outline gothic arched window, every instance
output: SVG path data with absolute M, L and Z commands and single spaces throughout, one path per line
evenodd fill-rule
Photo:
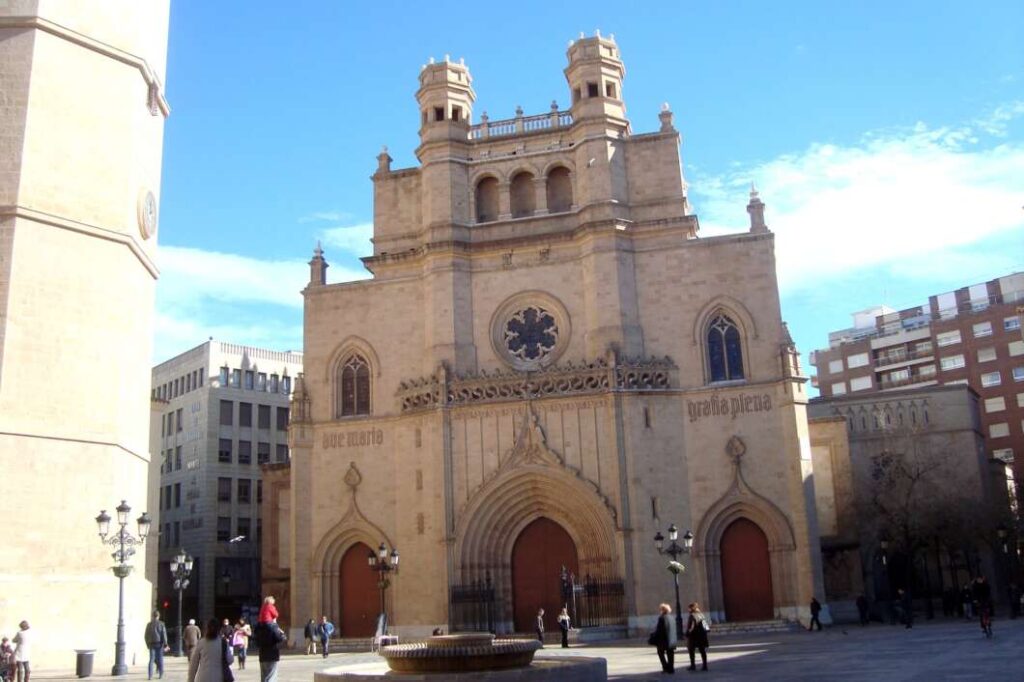
M 741 341 L 739 329 L 731 319 L 723 314 L 719 313 L 713 317 L 709 324 L 706 337 L 709 374 L 710 382 L 744 379 L 744 374 Z
M 349 356 L 340 364 L 337 379 L 337 417 L 343 417 L 370 414 L 370 370 L 368 362 L 360 355 L 354 354 Z

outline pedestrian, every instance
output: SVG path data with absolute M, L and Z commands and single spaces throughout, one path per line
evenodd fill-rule
M 264 623 L 272 621 L 277 621 L 279 614 L 276 608 L 276 599 L 272 596 L 268 596 L 264 598 L 258 616 L 258 623 Z
M 822 630 L 822 626 L 820 619 L 821 604 L 816 598 L 812 596 L 810 607 L 811 619 L 808 627 L 808 631 L 813 631 L 815 624 L 817 624 L 817 628 L 820 632 Z
M 656 647 L 657 652 L 663 673 L 674 673 L 674 655 L 677 644 L 677 633 L 675 620 L 671 616 L 672 609 L 667 603 L 663 603 L 658 606 L 660 614 L 657 620 L 655 629 L 649 637 L 648 643 Z
M 30 655 L 32 635 L 30 632 L 30 626 L 27 620 L 22 620 L 19 624 L 19 631 L 12 640 L 15 648 L 13 656 L 15 665 L 17 682 L 29 682 L 30 678 Z
M 14 654 L 14 647 L 6 636 L 0 642 L 0 680 L 7 682 L 12 682 L 15 673 Z
M 709 645 L 708 636 L 710 625 L 706 617 L 701 611 L 698 603 L 694 602 L 688 605 L 689 615 L 686 627 L 687 646 L 690 662 L 689 671 L 696 671 L 695 654 L 699 650 L 702 662 L 702 670 L 707 672 L 707 649 Z
M 201 630 L 195 623 L 195 619 L 189 619 L 188 624 L 184 629 L 183 634 L 183 639 L 184 653 L 187 659 L 191 659 L 192 654 L 202 634 Z
M 984 576 L 977 576 L 971 588 L 971 593 L 975 612 L 978 616 L 981 627 L 986 636 L 991 636 L 991 626 L 992 606 L 991 588 Z
M 257 624 L 254 634 L 254 639 L 258 649 L 258 655 L 260 670 L 260 682 L 277 682 L 277 669 L 280 656 L 280 648 L 285 642 L 287 637 L 275 620 L 266 622 Z
M 244 618 L 240 618 L 235 626 L 231 644 L 238 661 L 238 669 L 241 670 L 245 669 L 245 664 L 249 642 L 252 632 L 251 628 Z
M 858 611 L 859 619 L 861 626 L 867 626 L 869 623 L 869 604 L 864 594 L 859 594 L 856 600 L 856 604 Z
M 234 629 L 228 618 L 224 618 L 219 631 L 221 638 L 225 640 L 230 647 L 232 637 L 234 633 Z
M 973 601 L 972 590 L 969 584 L 965 584 L 962 588 L 960 592 L 962 606 L 965 619 L 972 620 L 974 616 L 973 611 Z
M 1010 602 L 1010 619 L 1016 619 L 1020 614 L 1021 591 L 1016 582 L 1011 582 L 1008 589 Z
M 545 629 L 544 628 L 544 622 L 543 617 L 545 613 L 544 608 L 539 608 L 536 618 L 536 625 L 535 625 L 537 637 L 543 647 Z
M 168 648 L 168 639 L 165 625 L 160 620 L 160 615 L 158 611 L 153 611 L 151 620 L 146 626 L 144 633 L 144 639 L 149 651 L 149 656 L 147 668 L 148 679 L 152 679 L 155 662 L 159 677 L 163 678 L 164 668 L 163 654 Z
M 902 621 L 905 625 L 905 629 L 911 629 L 913 625 L 913 604 L 912 597 L 909 591 L 901 588 L 898 591 Z
M 329 641 L 335 630 L 335 626 L 328 619 L 326 615 L 323 615 L 317 627 L 317 635 L 320 641 L 322 649 L 322 654 L 323 658 L 327 658 L 329 654 Z
M 221 634 L 222 627 L 216 618 L 212 618 L 206 624 L 205 635 L 197 644 L 189 663 L 187 682 L 227 682 L 234 679 L 230 669 L 232 659 L 229 646 Z
M 304 629 L 304 635 L 306 643 L 306 654 L 316 654 L 316 640 L 317 636 L 316 631 L 316 624 L 314 619 L 310 618 Z
M 569 648 L 568 639 L 570 627 L 570 617 L 566 608 L 563 607 L 558 617 L 558 621 L 561 632 L 561 644 L 562 648 Z

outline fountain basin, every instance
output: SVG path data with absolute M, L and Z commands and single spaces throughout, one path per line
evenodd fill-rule
M 541 648 L 540 641 L 525 639 L 496 639 L 491 633 L 454 633 L 449 635 L 434 636 L 421 643 L 395 645 L 382 647 L 380 653 L 387 661 L 389 668 L 397 672 L 424 673 L 483 671 L 502 670 L 529 666 L 537 650 Z

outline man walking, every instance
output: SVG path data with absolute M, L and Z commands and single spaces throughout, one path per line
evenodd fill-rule
M 821 604 L 816 598 L 812 596 L 810 607 L 811 618 L 808 631 L 813 631 L 816 623 L 818 631 L 822 630 L 820 619 Z
M 195 623 L 195 619 L 189 619 L 188 624 L 184 629 L 183 634 L 183 644 L 185 657 L 190 660 L 193 651 L 198 643 L 201 634 L 201 630 Z
M 163 655 L 168 646 L 168 639 L 166 629 L 160 619 L 158 611 L 153 611 L 152 619 L 147 625 L 144 632 L 144 639 L 149 651 L 149 659 L 147 668 L 148 674 L 148 679 L 152 679 L 154 662 L 158 672 L 159 678 L 163 678 L 164 668 Z
M 545 612 L 543 608 L 539 608 L 536 620 L 536 631 L 537 637 L 543 647 L 544 637 L 544 624 L 543 617 Z
M 306 654 L 316 654 L 317 627 L 314 619 L 310 618 L 304 629 L 304 636 L 306 644 Z
M 322 649 L 322 654 L 323 658 L 327 658 L 329 654 L 329 641 L 335 630 L 334 625 L 328 621 L 326 614 L 321 618 L 321 622 L 317 626 L 317 635 L 320 640 Z
M 277 682 L 277 669 L 280 656 L 280 648 L 286 640 L 286 636 L 275 620 L 265 622 L 258 623 L 254 632 L 253 637 L 258 648 L 258 657 L 260 669 L 260 682 Z

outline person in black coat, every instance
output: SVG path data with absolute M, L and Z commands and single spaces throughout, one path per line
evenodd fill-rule
M 817 630 L 822 631 L 822 626 L 820 619 L 821 603 L 814 597 L 812 597 L 810 604 L 811 621 L 808 627 L 808 631 L 813 631 L 815 624 L 817 625 Z
M 686 626 L 687 647 L 690 661 L 689 671 L 696 670 L 695 659 L 695 653 L 699 651 L 702 662 L 702 670 L 708 670 L 707 661 L 707 649 L 709 645 L 708 634 L 710 627 L 706 617 L 701 611 L 698 603 L 694 602 L 688 605 L 689 615 Z
M 277 682 L 277 668 L 280 657 L 280 648 L 285 642 L 287 637 L 275 620 L 258 624 L 254 632 L 253 637 L 258 648 L 258 657 L 260 668 L 260 682 Z
M 662 603 L 659 607 L 660 614 L 655 629 L 650 638 L 649 642 L 656 647 L 663 673 L 674 673 L 674 652 L 678 642 L 675 620 L 671 616 L 672 610 L 668 604 Z
M 901 614 L 906 629 L 909 629 L 913 627 L 913 603 L 911 595 L 909 591 L 902 588 L 898 590 Z

